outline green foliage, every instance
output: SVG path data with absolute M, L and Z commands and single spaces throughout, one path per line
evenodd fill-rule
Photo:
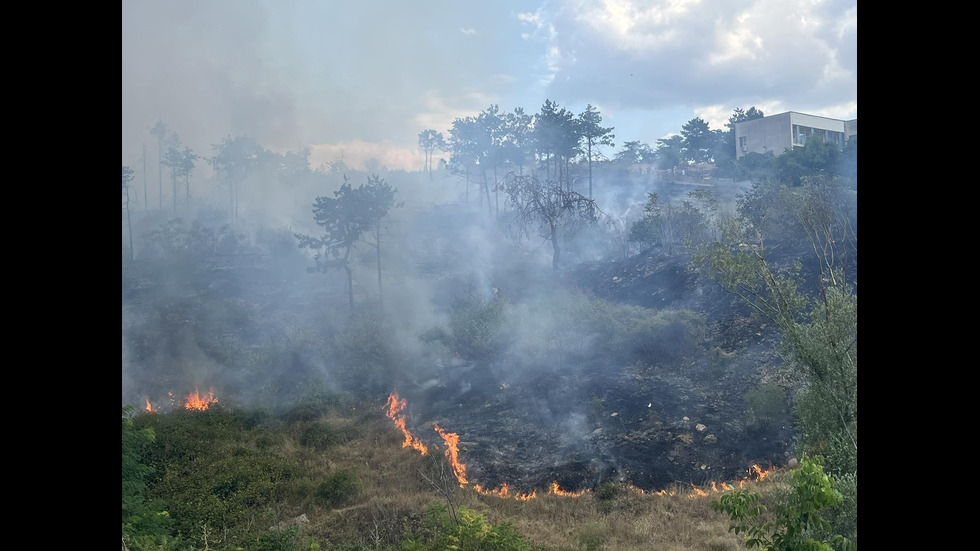
M 838 170 L 837 172 L 840 176 L 849 180 L 852 182 L 852 188 L 856 190 L 857 180 L 857 135 L 855 134 L 849 138 L 840 154 Z
M 327 405 L 319 401 L 313 402 L 306 402 L 293 405 L 283 414 L 283 418 L 286 422 L 293 423 L 310 422 L 317 421 L 327 413 L 328 409 Z
M 249 429 L 254 421 L 249 414 L 213 406 L 206 411 L 179 410 L 166 414 L 144 414 L 133 420 L 138 427 L 151 428 L 156 436 L 154 444 L 143 451 L 143 461 L 154 469 L 153 476 L 147 479 L 147 495 L 165 501 L 171 520 L 171 531 L 198 548 L 203 544 L 203 526 L 211 530 L 220 528 L 227 541 L 245 542 L 253 521 L 254 511 L 271 506 L 280 485 L 294 476 L 296 466 L 273 450 L 262 451 L 243 446 L 243 436 L 249 430 L 263 430 L 257 427 Z
M 645 215 L 631 226 L 629 237 L 630 241 L 648 245 L 662 245 L 667 254 L 672 254 L 677 246 L 693 246 L 704 241 L 713 235 L 718 215 L 718 201 L 707 190 L 696 190 L 688 194 L 686 199 L 677 204 L 670 201 L 662 201 L 657 193 L 648 193 L 648 200 L 644 208 Z
M 487 301 L 470 300 L 454 304 L 450 317 L 450 329 L 452 333 L 450 349 L 453 353 L 465 359 L 481 361 L 494 359 L 505 344 L 504 338 L 505 332 L 503 325 L 506 301 L 500 297 Z
M 122 538 L 128 547 L 134 551 L 157 549 L 176 543 L 169 531 L 171 520 L 169 513 L 164 508 L 165 502 L 161 499 L 147 499 L 146 494 L 146 478 L 153 472 L 153 468 L 143 462 L 142 456 L 146 448 L 154 444 L 155 436 L 152 428 L 137 429 L 132 420 L 135 410 L 132 406 L 122 406 Z
M 827 518 L 831 525 L 830 532 L 843 535 L 856 547 L 858 542 L 857 531 L 858 504 L 857 499 L 858 488 L 857 483 L 857 472 L 832 477 L 836 489 L 841 492 L 843 499 L 839 507 L 830 512 Z
M 840 151 L 836 144 L 824 141 L 819 135 L 809 137 L 803 147 L 794 147 L 775 158 L 774 165 L 777 177 L 780 181 L 793 186 L 802 185 L 803 177 L 821 173 L 832 175 L 838 174 L 839 168 Z
M 683 147 L 684 159 L 693 162 L 709 162 L 711 159 L 711 155 L 715 148 L 715 144 L 716 136 L 710 131 L 709 124 L 698 116 L 686 123 L 682 126 L 681 135 L 683 138 Z
M 604 483 L 597 488 L 594 493 L 596 498 L 601 501 L 609 501 L 614 499 L 619 495 L 620 491 L 618 485 L 611 483 Z
M 847 271 L 852 268 L 851 257 L 856 258 L 856 216 L 853 194 L 843 189 L 837 178 L 819 175 L 806 177 L 799 188 L 768 182 L 755 186 L 740 206 L 739 215 L 722 233 L 722 239 L 698 250 L 694 261 L 725 289 L 740 297 L 757 312 L 775 323 L 783 333 L 781 345 L 792 366 L 805 377 L 805 385 L 795 398 L 795 411 L 800 429 L 798 443 L 802 455 L 820 455 L 826 458 L 828 471 L 836 476 L 857 471 L 857 295 Z M 801 260 L 774 262 L 768 257 L 770 236 L 781 236 L 788 245 L 787 235 L 799 236 L 813 254 L 806 271 Z
M 824 518 L 829 511 L 839 506 L 844 497 L 834 487 L 833 479 L 824 472 L 819 458 L 808 458 L 801 463 L 800 467 L 792 472 L 792 490 L 786 501 L 777 504 L 771 512 L 760 503 L 761 495 L 744 489 L 728 491 L 710 505 L 714 511 L 727 514 L 732 521 L 729 530 L 746 536 L 746 546 L 751 549 L 757 547 L 765 551 L 833 551 L 837 549 L 850 549 L 854 547 L 850 541 L 838 534 L 826 535 L 832 528 L 830 522 Z
M 332 348 L 333 355 L 339 368 L 336 376 L 345 388 L 355 391 L 382 392 L 389 388 L 398 378 L 397 366 L 399 360 L 393 347 L 391 335 L 384 331 L 377 319 L 362 318 L 356 320 L 342 332 L 335 337 Z
M 534 547 L 516 531 L 510 523 L 492 524 L 483 516 L 466 507 L 459 507 L 455 521 L 450 515 L 445 504 L 434 504 L 428 508 L 425 525 L 420 533 L 412 534 L 403 541 L 400 547 L 401 551 L 443 551 L 452 549 L 470 551 L 529 551 Z
M 320 504 L 332 507 L 338 507 L 349 503 L 355 500 L 360 491 L 361 485 L 356 473 L 350 470 L 340 470 L 330 475 L 327 479 L 317 486 L 315 493 L 315 497 Z
M 756 152 L 750 152 L 737 159 L 734 163 L 734 178 L 738 180 L 750 180 L 756 182 L 765 180 L 775 176 L 775 154 L 771 151 L 763 154 Z
M 298 536 L 299 529 L 295 526 L 284 528 L 273 528 L 258 534 L 256 545 L 250 548 L 250 551 L 301 551 L 300 540 Z
M 336 269 L 343 269 L 347 277 L 350 311 L 354 311 L 352 268 L 352 255 L 355 247 L 365 234 L 374 234 L 375 242 L 370 244 L 380 249 L 380 237 L 381 221 L 395 205 L 394 196 L 397 191 L 376 174 L 367 178 L 369 183 L 353 188 L 345 175 L 344 184 L 334 193 L 334 197 L 317 196 L 313 204 L 314 220 L 325 232 L 318 237 L 295 233 L 300 247 L 317 251 L 311 271 L 327 272 Z M 380 263 L 379 259 L 378 274 L 380 289 Z
M 787 412 L 787 396 L 784 388 L 774 384 L 763 383 L 749 390 L 743 397 L 746 404 L 746 413 L 749 427 L 764 430 L 772 429 L 783 420 Z
M 325 451 L 338 442 L 337 432 L 333 427 L 326 423 L 317 422 L 305 426 L 299 438 L 300 445 L 312 448 L 317 451 Z

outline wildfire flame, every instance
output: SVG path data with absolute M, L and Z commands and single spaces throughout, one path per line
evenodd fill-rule
M 400 398 L 395 391 L 389 395 L 385 408 L 387 417 L 391 418 L 406 437 L 402 447 L 411 447 L 417 450 L 423 455 L 427 454 L 427 446 L 410 433 L 405 426 L 405 417 L 401 413 L 407 405 L 406 401 Z M 469 484 L 466 473 L 466 465 L 459 460 L 459 435 L 445 430 L 435 423 L 434 428 L 446 444 L 445 454 L 461 488 Z M 479 484 L 474 484 L 473 488 L 477 493 L 484 495 L 526 501 L 539 497 L 537 488 L 528 493 L 512 494 L 508 484 L 504 482 L 496 489 L 485 488 Z M 757 465 L 752 465 L 747 476 L 737 483 L 743 489 L 750 480 L 762 481 L 776 469 L 763 470 Z M 642 495 L 675 496 L 679 493 L 676 489 L 653 491 L 647 491 L 627 483 L 626 489 Z M 562 490 L 556 481 L 549 486 L 548 493 L 559 496 L 577 498 L 583 496 L 587 490 L 575 492 Z M 733 486 L 725 482 L 710 481 L 710 492 L 717 493 L 732 490 Z M 691 482 L 692 492 L 687 496 L 693 498 L 711 495 L 706 489 L 699 488 Z M 147 400 L 148 410 L 150 406 Z
M 484 489 L 481 485 L 477 484 L 474 485 L 474 490 L 483 495 L 505 498 L 512 498 L 521 501 L 528 501 L 537 498 L 537 489 L 533 489 L 530 493 L 511 494 L 508 483 L 502 483 L 500 487 L 496 490 Z
M 556 481 L 553 481 L 550 487 L 550 493 L 560 496 L 571 497 L 579 497 L 585 494 L 585 490 L 577 492 L 565 491 L 561 489 Z
M 465 486 L 468 482 L 466 475 L 466 465 L 460 462 L 458 456 L 459 435 L 455 433 L 448 432 L 440 428 L 438 424 L 434 424 L 434 429 L 442 438 L 446 444 L 447 448 L 445 453 L 450 462 L 451 467 L 461 487 Z
M 185 409 L 192 410 L 207 410 L 212 403 L 217 403 L 218 399 L 214 395 L 214 390 L 212 387 L 207 394 L 201 395 L 197 389 L 185 398 Z
M 409 432 L 406 427 L 406 418 L 401 413 L 406 407 L 407 403 L 404 399 L 400 399 L 397 393 L 393 392 L 389 395 L 385 408 L 387 417 L 393 420 L 395 424 L 401 431 L 405 437 L 402 448 L 412 447 L 423 455 L 427 455 L 428 451 L 426 445 L 420 441 Z
M 155 413 L 156 411 L 153 407 L 148 398 L 145 399 L 146 404 L 145 411 L 149 413 Z

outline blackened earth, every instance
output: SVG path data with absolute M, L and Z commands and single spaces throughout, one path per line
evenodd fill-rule
M 418 434 L 436 434 L 426 430 L 434 423 L 460 436 L 459 459 L 466 465 L 468 481 L 492 489 L 506 483 L 513 492 L 544 490 L 555 481 L 565 490 L 592 489 L 606 482 L 624 482 L 652 492 L 675 485 L 738 481 L 748 477 L 754 464 L 764 469 L 785 465 L 791 453 L 793 432 L 789 403 L 783 414 L 760 425 L 746 413 L 745 393 L 765 381 L 791 389 L 794 383 L 777 351 L 778 334 L 734 297 L 690 270 L 686 259 L 649 252 L 621 262 L 584 264 L 563 275 L 565 283 L 589 290 L 602 299 L 665 310 L 691 310 L 704 315 L 709 329 L 706 340 L 692 353 L 666 361 L 638 361 L 625 367 L 594 364 L 558 367 L 517 376 L 499 366 L 474 364 L 447 370 L 434 385 L 401 391 L 408 404 L 409 429 Z

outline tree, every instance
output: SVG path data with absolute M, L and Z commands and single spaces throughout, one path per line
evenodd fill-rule
M 195 166 L 195 162 L 199 157 L 189 147 L 185 147 L 182 151 L 176 144 L 169 148 L 165 156 L 163 163 L 170 168 L 173 190 L 173 210 L 176 214 L 178 183 L 183 178 L 185 190 L 185 196 L 186 204 L 190 205 L 189 177 Z
M 579 148 L 581 137 L 579 125 L 573 113 L 550 100 L 546 100 L 534 120 L 534 135 L 537 153 L 545 167 L 545 180 L 554 180 L 560 187 L 563 183 L 567 191 L 571 191 L 571 181 L 568 168 L 569 161 L 582 152 Z
M 479 158 L 477 136 L 477 121 L 475 117 L 455 118 L 449 133 L 449 146 L 451 151 L 450 162 L 450 169 L 453 173 L 465 177 L 465 203 L 469 202 L 470 171 L 477 166 Z
M 354 248 L 365 232 L 373 232 L 375 239 L 374 245 L 377 250 L 379 298 L 380 303 L 381 281 L 381 221 L 394 204 L 394 190 L 379 177 L 374 176 L 369 179 L 368 184 L 353 188 L 345 176 L 342 187 L 334 192 L 334 197 L 316 197 L 313 207 L 314 221 L 326 231 L 321 237 L 293 234 L 299 241 L 299 246 L 317 251 L 311 271 L 327 272 L 339 268 L 344 270 L 347 278 L 348 299 L 351 317 L 354 313 L 353 283 L 351 257 Z
M 493 104 L 479 114 L 477 118 L 477 143 L 482 184 L 486 194 L 488 204 L 490 208 L 490 198 L 489 194 L 490 188 L 487 171 L 492 169 L 493 177 L 493 186 L 496 202 L 496 209 L 499 213 L 498 178 L 498 167 L 505 160 L 504 153 L 504 144 L 506 135 L 505 118 L 500 114 L 498 105 Z
M 659 169 L 666 170 L 673 169 L 681 164 L 684 159 L 684 152 L 683 137 L 675 134 L 666 138 L 657 139 L 657 148 L 655 153 L 657 158 L 657 165 Z
M 430 129 L 426 129 L 421 131 L 418 137 L 418 141 L 420 148 L 425 152 L 425 168 L 429 173 L 431 181 L 432 178 L 432 153 L 437 150 L 443 151 L 448 147 L 442 134 Z
M 524 112 L 523 108 L 518 107 L 505 116 L 505 125 L 507 138 L 505 144 L 505 157 L 507 162 L 518 166 L 518 173 L 522 175 L 525 162 L 533 145 L 533 116 Z
M 721 287 L 739 297 L 758 313 L 773 322 L 782 332 L 781 344 L 791 365 L 803 376 L 805 384 L 796 397 L 796 413 L 799 426 L 798 445 L 803 454 L 826 456 L 828 470 L 837 476 L 857 472 L 857 300 L 855 275 L 857 250 L 856 215 L 856 195 L 843 187 L 837 178 L 823 173 L 804 178 L 800 188 L 772 181 L 757 185 L 739 204 L 739 214 L 724 227 L 720 238 L 696 253 L 695 260 Z M 799 260 L 791 262 L 770 258 L 769 243 L 786 234 L 797 235 L 806 246 L 806 264 Z
M 681 133 L 683 139 L 684 157 L 686 160 L 698 163 L 703 162 L 709 162 L 711 159 L 711 153 L 714 149 L 713 143 L 714 139 L 713 135 L 710 130 L 708 123 L 699 117 L 696 117 L 683 125 Z
M 122 193 L 124 197 L 123 207 L 125 211 L 129 241 L 130 260 L 134 260 L 133 238 L 131 221 L 130 208 L 129 189 L 134 177 L 134 171 L 128 166 L 122 165 Z
M 529 235 L 529 230 L 534 227 L 540 236 L 549 240 L 553 249 L 552 270 L 558 271 L 561 250 L 559 242 L 562 233 L 580 223 L 593 223 L 597 221 L 600 213 L 595 201 L 576 192 L 563 189 L 559 183 L 543 183 L 534 176 L 511 175 L 505 179 L 503 187 L 510 205 L 515 209 L 516 213 L 511 225 L 516 231 L 518 238 Z
M 579 116 L 579 126 L 581 135 L 585 141 L 586 153 L 589 169 L 589 193 L 588 197 L 592 199 L 592 189 L 593 181 L 592 164 L 594 159 L 593 148 L 598 155 L 598 146 L 615 146 L 612 140 L 616 137 L 612 133 L 613 127 L 604 128 L 600 126 L 602 119 L 597 109 L 590 104 Z
M 402 204 L 396 205 L 394 201 L 395 190 L 376 174 L 368 177 L 368 184 L 359 189 L 363 197 L 361 202 L 364 210 L 364 215 L 374 241 L 366 242 L 374 247 L 376 252 L 377 284 L 378 282 L 379 319 L 383 319 L 383 296 L 381 258 L 382 222 L 391 208 L 401 206 Z
M 214 154 L 208 161 L 224 183 L 228 186 L 230 202 L 230 215 L 233 221 L 237 220 L 239 186 L 244 182 L 259 163 L 260 154 L 264 150 L 253 140 L 246 137 L 239 137 L 233 138 L 228 136 L 219 144 L 212 144 Z
M 162 209 L 162 170 L 164 155 L 164 143 L 167 139 L 168 129 L 167 125 L 158 120 L 155 126 L 150 130 L 150 134 L 157 138 L 158 146 L 158 174 L 159 196 L 159 208 Z
M 638 141 L 625 141 L 621 150 L 615 154 L 614 161 L 632 164 L 638 164 L 648 162 L 654 158 L 654 151 L 645 143 Z
M 814 135 L 809 137 L 803 147 L 790 147 L 783 154 L 776 157 L 774 163 L 777 178 L 793 186 L 799 186 L 807 175 L 822 173 L 833 175 L 839 173 L 839 161 L 841 153 L 836 144 L 825 141 L 821 135 Z

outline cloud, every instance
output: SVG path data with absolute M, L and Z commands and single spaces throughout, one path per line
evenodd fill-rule
M 616 107 L 654 110 L 685 106 L 747 107 L 779 99 L 791 110 L 803 110 L 803 106 L 843 102 L 856 98 L 856 6 L 848 9 L 847 2 L 793 2 L 781 0 L 758 0 L 735 3 L 724 0 L 672 0 L 666 1 L 584 0 L 564 3 L 560 9 L 535 13 L 534 23 L 554 25 L 556 41 L 544 49 L 552 76 L 546 93 L 570 103 L 593 101 Z
M 471 36 L 477 34 L 477 30 L 473 28 L 461 28 L 463 27 L 459 28 L 459 32 L 466 36 Z

